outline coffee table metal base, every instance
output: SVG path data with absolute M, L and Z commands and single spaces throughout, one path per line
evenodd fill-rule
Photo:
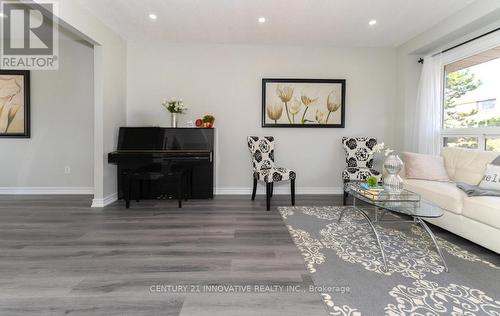
M 384 271 L 389 272 L 388 268 L 385 254 L 381 240 L 379 235 L 372 221 L 366 212 L 356 206 L 356 198 L 354 198 L 353 203 L 353 210 L 354 210 L 363 216 L 370 226 L 372 231 L 375 235 L 378 246 L 382 255 L 384 266 Z M 446 272 L 450 271 L 449 270 L 441 250 L 434 235 L 426 223 L 419 217 L 412 216 L 413 219 L 414 220 L 409 222 L 417 222 L 427 233 L 430 237 L 434 244 L 438 254 L 440 257 Z M 380 223 L 384 223 L 381 220 L 383 216 L 388 210 L 382 210 L 382 214 L 380 218 L 377 218 L 377 214 L 378 208 L 375 208 L 375 222 Z M 340 223 L 346 209 L 345 207 L 341 212 L 338 221 Z M 393 221 L 391 220 L 392 223 L 397 222 L 408 222 L 410 221 L 397 221 L 399 220 Z
M 368 215 L 362 210 L 354 206 L 353 209 L 362 215 L 366 220 L 370 226 L 372 230 L 375 235 L 377 243 L 381 252 L 384 265 L 384 271 L 389 272 L 386 260 L 386 258 L 380 238 L 380 237 L 377 231 Z M 341 222 L 343 215 L 345 211 L 345 207 L 341 213 L 338 220 L 339 224 Z
M 421 225 L 431 238 L 441 259 L 443 264 L 445 268 L 445 271 L 448 272 L 449 270 L 441 250 L 434 235 L 428 226 L 420 217 L 416 217 L 417 222 Z

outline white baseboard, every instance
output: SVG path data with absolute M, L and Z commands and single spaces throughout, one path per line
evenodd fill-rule
M 343 194 L 343 187 L 296 187 L 296 194 L 312 195 L 315 194 Z M 252 193 L 252 188 L 248 187 L 223 187 L 221 188 L 216 188 L 216 195 L 246 195 Z M 282 187 L 274 187 L 274 194 L 281 195 L 286 194 L 290 194 L 290 186 L 284 186 Z M 265 194 L 265 188 L 260 186 L 257 189 L 257 194 Z
M 92 187 L 0 187 L 0 195 L 91 195 L 94 193 Z M 296 194 L 312 195 L 315 194 L 343 194 L 343 187 L 296 187 Z M 216 189 L 216 195 L 248 195 L 252 193 L 252 189 L 249 187 L 220 187 Z M 92 207 L 104 207 L 118 200 L 118 196 L 116 192 L 103 198 L 94 198 L 92 201 Z M 280 186 L 274 188 L 274 194 L 279 195 L 290 194 L 290 190 L 289 186 Z M 265 188 L 260 185 L 257 189 L 257 194 L 265 194 Z
M 118 197 L 118 194 L 115 192 L 103 198 L 94 198 L 92 201 L 92 207 L 104 207 L 111 204 L 116 201 L 117 201 Z
M 94 187 L 0 187 L 0 195 L 90 195 L 94 193 Z
M 296 187 L 296 194 L 307 194 L 311 195 L 318 194 L 343 194 L 343 187 Z M 252 193 L 252 189 L 247 187 L 231 187 L 229 188 L 216 188 L 216 195 L 249 195 Z M 92 203 L 92 207 L 104 207 L 111 204 L 116 201 L 117 201 L 118 197 L 117 192 L 109 195 L 102 199 L 93 199 Z M 290 190 L 289 185 L 285 187 L 276 187 L 273 194 L 280 195 L 290 194 Z M 264 194 L 266 189 L 258 187 L 257 194 Z

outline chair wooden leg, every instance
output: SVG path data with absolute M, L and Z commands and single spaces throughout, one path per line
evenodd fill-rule
M 295 179 L 293 179 L 290 181 L 291 189 L 291 200 L 292 206 L 295 206 Z
M 253 183 L 253 188 L 251 200 L 255 200 L 256 192 L 257 184 L 257 180 L 254 176 Z
M 270 211 L 270 207 L 271 193 L 271 183 L 266 183 L 266 207 L 267 211 Z
M 346 206 L 347 196 L 348 198 L 348 193 L 344 191 L 343 196 L 343 205 Z

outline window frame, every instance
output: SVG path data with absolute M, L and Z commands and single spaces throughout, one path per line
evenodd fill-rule
M 441 85 L 440 89 L 441 97 L 441 121 L 440 140 L 441 148 L 444 148 L 444 137 L 462 137 L 466 136 L 473 137 L 478 137 L 478 149 L 471 149 L 486 151 L 486 139 L 489 137 L 499 137 L 500 133 L 500 127 L 484 127 L 462 128 L 444 128 L 445 111 L 444 104 L 444 93 L 446 78 L 445 66 L 452 63 L 472 56 L 496 47 L 500 46 L 500 32 L 496 32 L 489 35 L 448 52 L 440 56 Z

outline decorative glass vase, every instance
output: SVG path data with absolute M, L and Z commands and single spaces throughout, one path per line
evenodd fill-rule
M 404 164 L 398 155 L 393 153 L 388 156 L 384 162 L 383 166 L 387 174 L 384 176 L 383 181 L 384 189 L 385 187 L 388 191 L 398 193 L 402 191 L 404 186 L 404 180 L 398 175 L 403 168 Z
M 177 113 L 173 112 L 171 112 L 171 127 L 173 128 L 177 128 Z

